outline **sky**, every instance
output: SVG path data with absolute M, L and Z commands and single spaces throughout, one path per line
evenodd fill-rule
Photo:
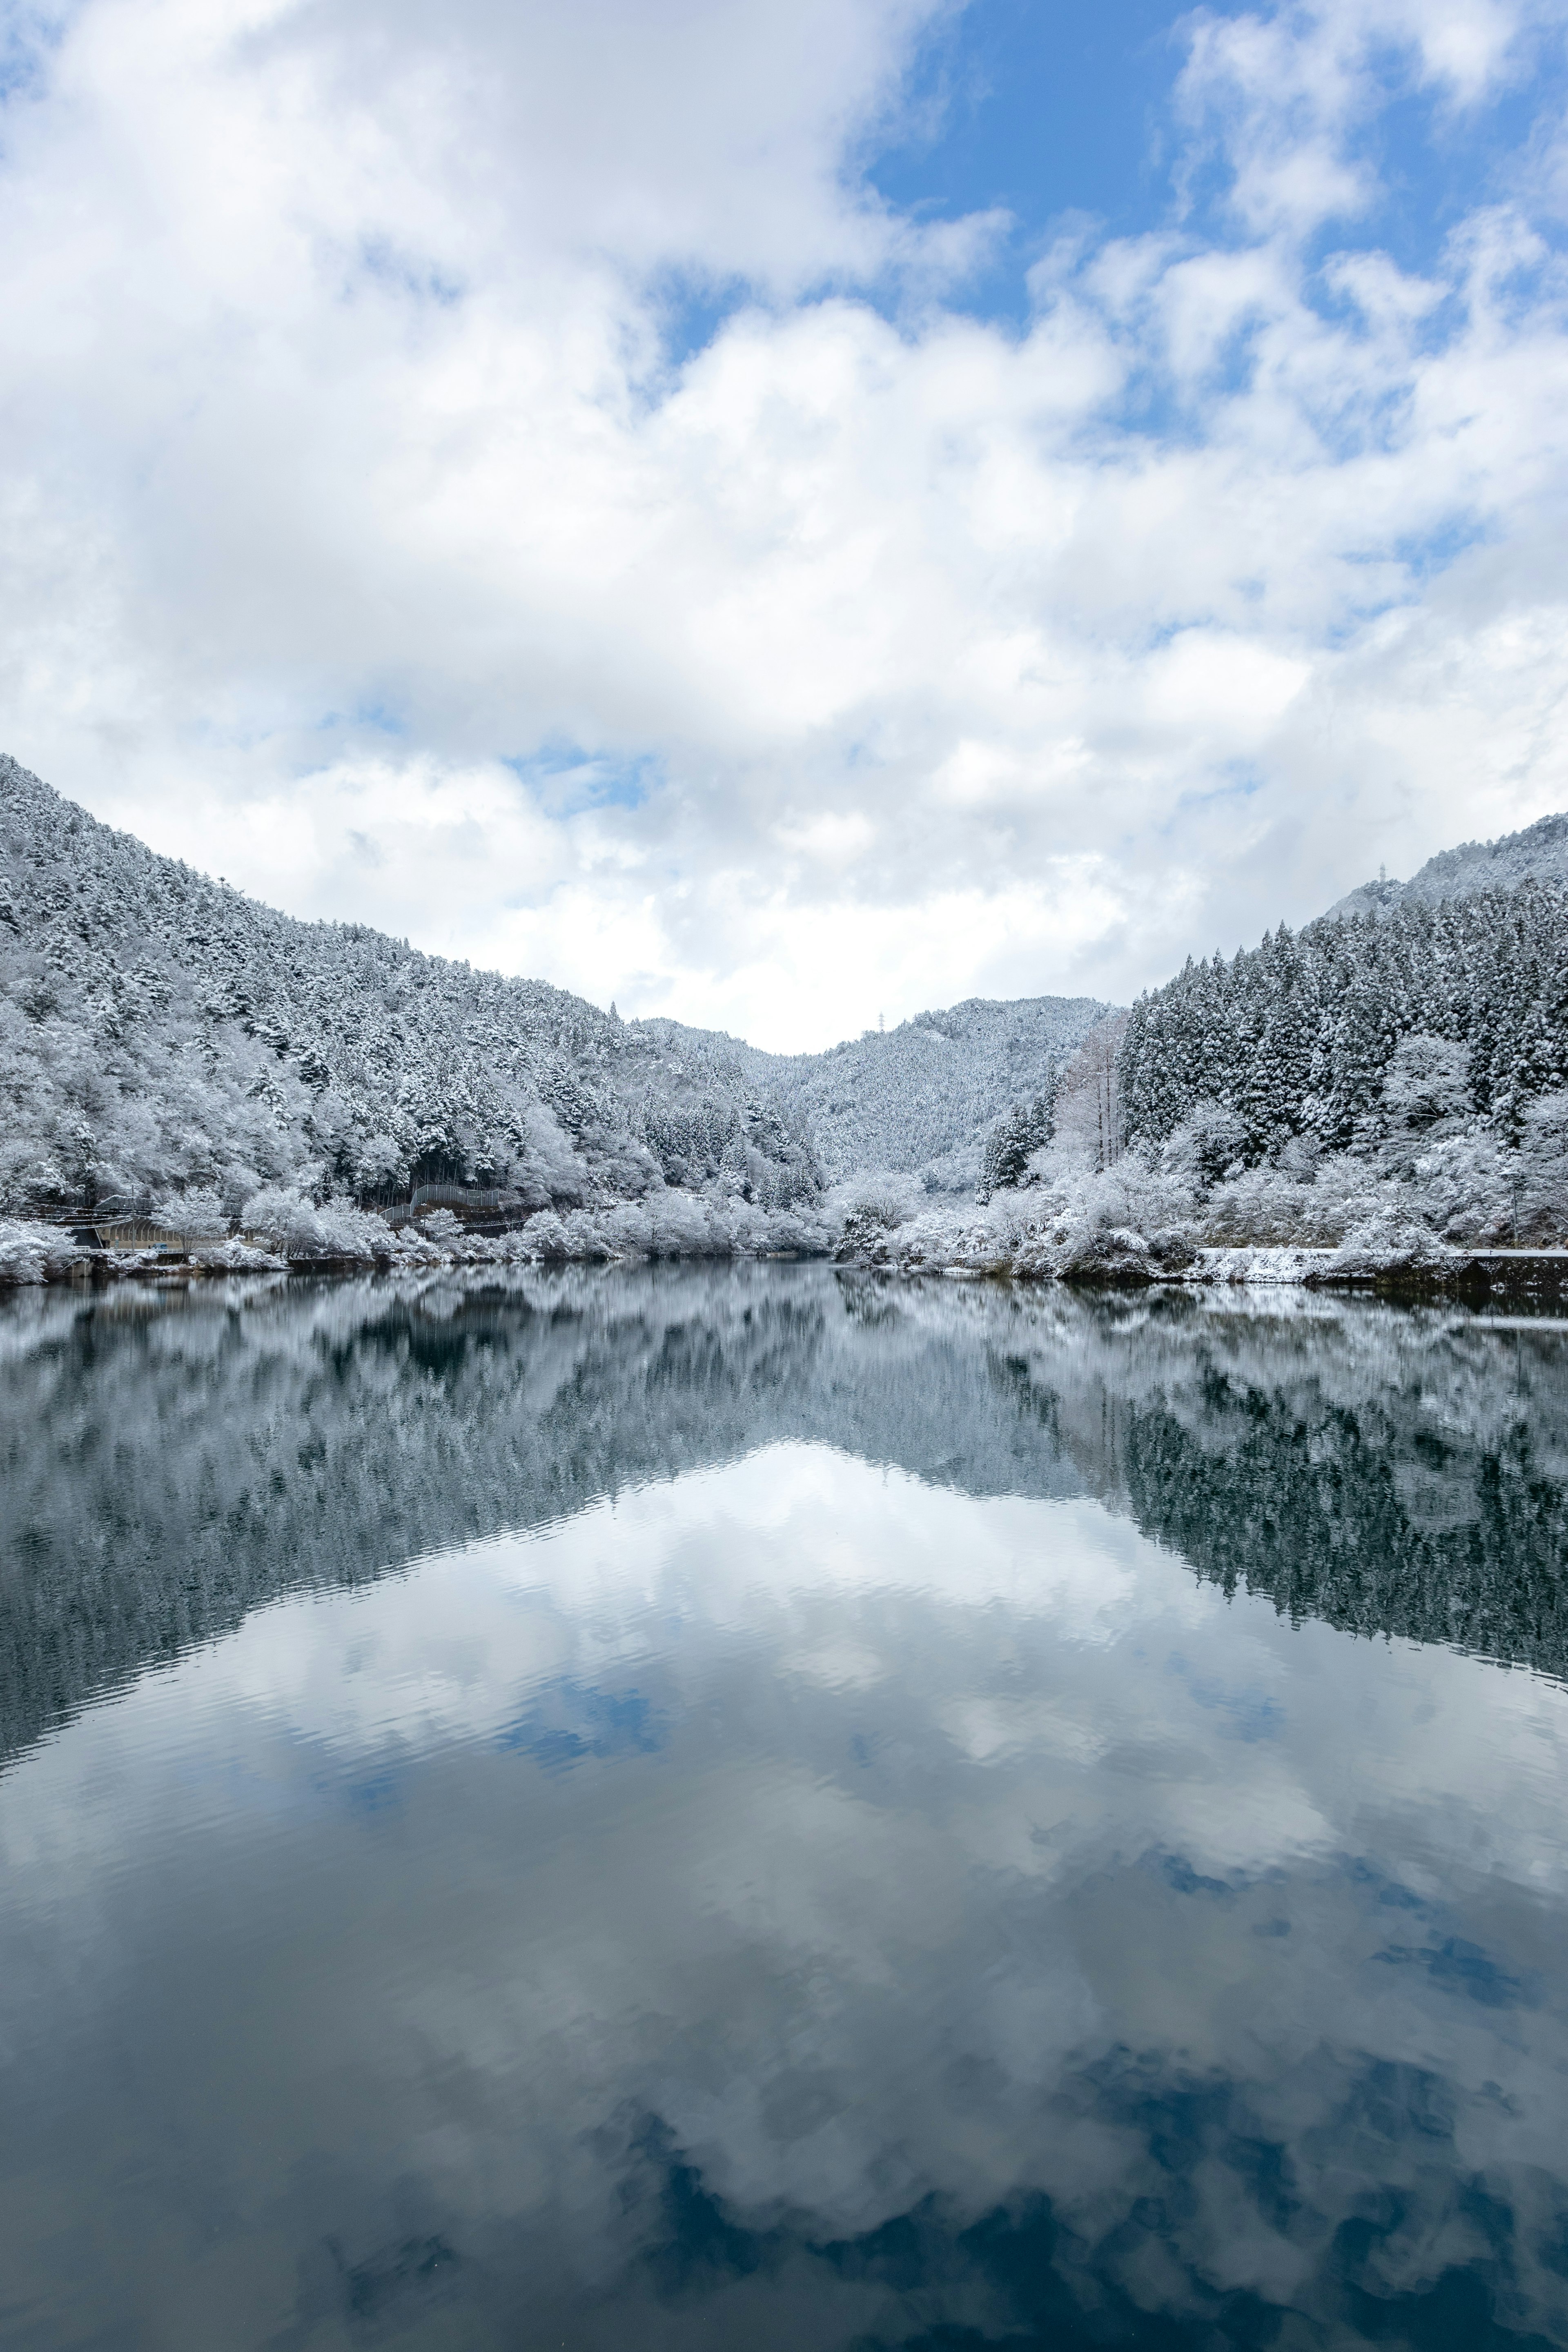
M 100 816 L 298 915 L 371 922 L 431 950 L 797 1051 L 973 994 L 1087 993 L 1122 1002 L 1200 955 L 1308 919 L 1357 882 L 1568 806 L 1568 0 L 1335 0 L 1181 11 L 1149 0 L 510 0 L 0 1 L 0 747 Z

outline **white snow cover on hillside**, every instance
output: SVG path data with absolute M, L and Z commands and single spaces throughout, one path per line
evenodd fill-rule
M 1447 898 L 1468 896 L 1484 889 L 1512 889 L 1529 879 L 1568 881 L 1568 814 L 1547 814 L 1527 828 L 1492 841 L 1466 843 L 1434 856 L 1406 882 L 1382 877 L 1345 895 L 1327 911 L 1331 917 L 1386 913 L 1411 901 L 1432 905 Z
M 10 761 L 0 764 L 0 1280 L 34 1283 L 66 1273 L 86 1243 L 63 1236 L 133 1202 L 215 1268 L 311 1262 L 405 1265 L 807 1252 L 905 1271 L 1000 1271 L 1092 1280 L 1273 1280 L 1444 1268 L 1457 1250 L 1560 1244 L 1568 1234 L 1568 884 L 1521 866 L 1568 835 L 1568 817 L 1480 854 L 1456 853 L 1447 892 L 1274 934 L 1251 952 L 1194 966 L 1123 1014 L 1087 999 L 973 1000 L 811 1056 L 784 1057 L 666 1021 L 626 1022 L 560 990 L 425 956 L 364 926 L 298 923 L 98 824 Z M 433 1179 L 451 1192 L 391 1222 L 380 1214 Z
M 0 1096 L 9 1109 L 0 1144 L 0 1207 L 19 1211 L 119 1196 L 140 1198 L 196 1191 L 231 1220 L 260 1192 L 279 1188 L 308 1200 L 390 1201 L 426 1177 L 509 1191 L 524 1213 L 654 1201 L 667 1190 L 783 1214 L 810 1207 L 831 1179 L 868 1164 L 928 1170 L 931 1189 L 973 1191 L 985 1130 L 1056 1056 L 1070 1052 L 1106 1008 L 1084 999 L 964 1004 L 816 1056 L 782 1057 L 668 1021 L 628 1022 L 542 982 L 510 979 L 424 954 L 365 926 L 297 922 L 99 824 L 12 761 L 0 758 Z
M 927 1192 L 973 1195 L 980 1180 L 987 1130 L 1016 1104 L 1037 1097 L 1089 1032 L 1114 1009 L 1093 999 L 1047 996 L 1000 1002 L 973 998 L 943 1010 L 925 1012 L 885 1032 L 872 1030 L 819 1054 L 781 1056 L 671 1023 L 647 1023 L 671 1042 L 692 1038 L 707 1050 L 739 1050 L 745 1068 L 805 1122 L 828 1181 L 838 1182 L 868 1168 L 918 1174 Z
M 640 1200 L 672 1185 L 777 1210 L 817 1198 L 822 1176 L 799 1120 L 752 1082 L 734 1047 L 697 1037 L 678 1045 L 542 982 L 475 971 L 361 926 L 297 922 L 99 824 L 8 760 L 0 760 L 0 1207 L 15 1210 L 198 1192 L 232 1220 L 257 1193 L 279 1188 L 313 1202 L 404 1197 L 417 1176 L 505 1189 L 523 1211 Z

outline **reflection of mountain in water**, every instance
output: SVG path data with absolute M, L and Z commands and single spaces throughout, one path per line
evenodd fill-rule
M 258 1602 L 310 1583 L 362 1581 L 430 1551 L 574 1513 L 596 1497 L 788 1438 L 824 1442 L 973 1494 L 1100 1495 L 1208 1576 L 1269 1593 L 1281 1607 L 1356 1630 L 1453 1641 L 1559 1674 L 1568 1668 L 1564 1341 L 1554 1330 L 1489 1328 L 1458 1315 L 1343 1303 L 1301 1315 L 1240 1311 L 1189 1299 L 1122 1302 L 948 1286 L 885 1288 L 810 1268 L 739 1268 L 532 1276 L 507 1292 L 415 1291 L 371 1282 L 278 1293 L 19 1299 L 0 1314 L 4 1501 L 0 1505 L 0 1747 L 8 1751 L 125 1675 L 234 1625 Z

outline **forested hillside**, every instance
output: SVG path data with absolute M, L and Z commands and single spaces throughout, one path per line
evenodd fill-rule
M 541 982 L 510 979 L 420 953 L 364 926 L 297 922 L 98 823 L 7 759 L 0 764 L 0 1208 L 28 1209 L 194 1186 L 216 1192 L 231 1214 L 263 1185 L 394 1198 L 420 1175 L 513 1188 L 527 1207 L 637 1198 L 667 1183 L 732 1193 L 772 1208 L 816 1198 L 821 1175 L 799 1117 L 760 1087 L 737 1048 L 697 1034 L 672 1042 L 657 1024 L 626 1024 Z
M 1373 1150 L 1396 1128 L 1414 1133 L 1475 1120 L 1514 1140 L 1532 1102 L 1568 1086 L 1568 883 L 1532 881 L 1432 903 L 1413 898 L 1385 914 L 1321 919 L 1295 937 L 1283 927 L 1254 950 L 1195 964 L 1131 1009 L 1121 1057 L 1125 1140 L 1161 1145 L 1197 1111 L 1213 1110 L 1226 1158 L 1253 1162 L 1298 1139 L 1333 1151 Z
M 1321 918 L 1297 935 L 1282 928 L 1252 950 L 1194 963 L 1122 1014 L 1098 1022 L 1074 1054 L 994 1122 L 984 1141 L 979 1214 L 964 1222 L 885 1185 L 852 1207 L 845 1235 L 866 1261 L 904 1272 L 957 1264 L 1088 1280 L 1160 1281 L 1196 1264 L 1198 1253 L 1285 1249 L 1292 1263 L 1267 1278 L 1374 1279 L 1424 1269 L 1435 1280 L 1467 1249 L 1568 1244 L 1568 879 L 1559 876 L 1568 818 L 1550 818 L 1520 835 L 1433 860 L 1412 885 L 1371 885 L 1384 895 L 1372 910 Z M 1202 1278 L 1254 1278 L 1214 1265 Z M 1302 1249 L 1334 1260 L 1307 1268 Z
M 199 1188 L 217 1193 L 231 1216 L 262 1186 L 391 1201 L 431 1177 L 514 1190 L 527 1209 L 639 1199 L 667 1184 L 783 1210 L 815 1202 L 824 1184 L 869 1167 L 920 1172 L 930 1190 L 973 1192 L 986 1127 L 1040 1087 L 1042 1073 L 1071 1051 L 1105 1009 L 1090 1000 L 971 1001 L 814 1055 L 782 1056 L 665 1019 L 625 1022 L 563 991 L 426 955 L 364 926 L 298 922 L 98 823 L 8 759 L 0 759 L 0 1205 L 19 1213 Z

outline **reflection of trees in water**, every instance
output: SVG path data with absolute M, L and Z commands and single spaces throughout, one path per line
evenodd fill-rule
M 1214 1409 L 1234 1441 L 1222 1450 L 1196 1442 L 1176 1415 L 1150 1409 L 1134 1413 L 1125 1453 L 1127 1485 L 1138 1524 L 1229 1591 L 1241 1582 L 1293 1616 L 1316 1616 L 1346 1630 L 1445 1642 L 1562 1675 L 1568 1666 L 1568 1499 L 1561 1484 L 1538 1473 L 1529 1428 L 1518 1427 L 1478 1461 L 1432 1437 L 1420 1486 L 1404 1488 L 1384 1415 L 1328 1406 L 1315 1422 L 1301 1418 L 1295 1401 L 1251 1391 L 1242 1398 L 1222 1390 Z
M 1346 1630 L 1447 1643 L 1563 1675 L 1568 1661 L 1568 1347 L 1552 1326 L 1500 1328 L 1447 1311 L 1412 1312 L 1365 1302 L 1308 1314 L 1206 1310 L 1186 1300 L 1157 1301 L 1142 1311 L 1059 1310 L 1054 1299 L 1006 1359 L 999 1378 L 1021 1402 L 1025 1395 L 1097 1491 L 1208 1580 L 1267 1595 L 1288 1615 L 1317 1617 Z
M 1455 1641 L 1561 1673 L 1568 1664 L 1568 1614 L 1559 1591 L 1568 1468 L 1561 1338 L 1366 1305 L 1305 1314 L 1241 1313 L 1187 1299 L 1128 1301 L 943 1284 L 899 1287 L 796 1267 L 540 1275 L 501 1293 L 358 1283 L 274 1293 L 17 1299 L 0 1315 L 0 1747 L 12 1748 L 115 1681 L 234 1626 L 259 1601 L 314 1583 L 350 1584 L 497 1530 L 544 1525 L 607 1495 L 790 1438 L 826 1443 L 973 1494 L 1099 1494 L 1208 1575 L 1343 1626 Z
M 259 1602 L 313 1583 L 354 1584 L 423 1556 L 507 1529 L 542 1526 L 626 1487 L 727 1460 L 781 1438 L 822 1442 L 986 1490 L 1057 1491 L 1078 1483 L 1031 1435 L 977 1409 L 986 1386 L 978 1335 L 933 1333 L 896 1314 L 866 1323 L 846 1312 L 844 1289 L 825 1269 L 736 1267 L 531 1277 L 504 1294 L 359 1282 L 226 1302 L 219 1293 L 15 1301 L 0 1318 L 0 1748 L 12 1748 L 118 1679 L 232 1628 Z

